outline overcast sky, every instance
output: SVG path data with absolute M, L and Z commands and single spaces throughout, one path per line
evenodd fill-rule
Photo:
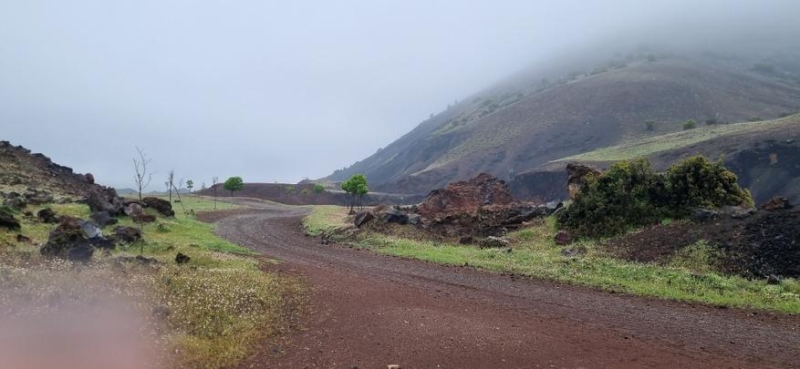
M 246 182 L 296 182 L 305 177 L 318 178 L 371 154 L 413 128 L 428 115 L 519 70 L 546 60 L 550 55 L 658 21 L 735 15 L 751 17 L 797 10 L 796 1 L 585 1 L 373 1 L 105 1 L 73 1 L 0 0 L 0 138 L 45 154 L 79 172 L 93 172 L 99 182 L 117 187 L 133 187 L 132 160 L 137 145 L 147 152 L 157 173 L 151 189 L 161 190 L 168 170 L 174 168 L 178 177 L 209 183 L 212 176 L 242 175 Z

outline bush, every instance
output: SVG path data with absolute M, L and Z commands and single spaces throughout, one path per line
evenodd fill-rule
M 654 131 L 655 129 L 655 121 L 653 120 L 646 120 L 644 123 L 645 129 L 648 131 Z
M 656 224 L 665 218 L 681 219 L 689 215 L 692 209 L 699 207 L 717 208 L 728 205 L 745 205 L 752 206 L 753 202 L 749 192 L 740 188 L 735 175 L 724 167 L 721 161 L 714 163 L 701 156 L 697 156 L 685 160 L 670 167 L 666 173 L 656 173 L 647 159 L 641 159 L 616 163 L 607 171 L 600 175 L 590 175 L 585 178 L 585 184 L 576 196 L 572 205 L 558 214 L 557 221 L 560 226 L 568 229 L 578 236 L 598 237 L 619 235 L 632 227 Z
M 753 206 L 753 201 L 749 192 L 739 187 L 736 175 L 723 166 L 722 161 L 712 162 L 702 156 L 696 156 L 684 160 L 670 167 L 665 174 L 668 191 L 663 206 L 670 209 L 671 213 L 678 216 L 687 216 L 692 208 L 703 207 L 713 208 L 728 205 L 734 206 L 739 205 Z
M 696 128 L 697 124 L 696 120 L 690 119 L 685 122 L 684 121 L 683 128 L 684 130 L 688 130 Z
M 705 121 L 706 125 L 714 125 L 718 123 L 719 122 L 715 119 L 708 119 Z

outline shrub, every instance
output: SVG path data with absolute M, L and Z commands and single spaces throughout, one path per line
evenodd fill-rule
M 684 130 L 688 130 L 696 128 L 697 124 L 696 120 L 690 119 L 685 122 L 684 121 L 683 128 Z
M 714 125 L 718 123 L 719 122 L 715 119 L 708 119 L 705 121 L 706 125 Z
M 644 123 L 645 129 L 648 131 L 654 131 L 655 129 L 655 121 L 653 120 L 646 120 Z
M 559 225 L 570 230 L 577 236 L 599 237 L 616 235 L 626 232 L 631 227 L 657 224 L 664 218 L 680 219 L 690 214 L 692 209 L 699 207 L 715 208 L 730 205 L 745 205 L 752 206 L 753 202 L 749 192 L 740 188 L 735 175 L 724 167 L 721 161 L 712 162 L 700 155 L 680 162 L 670 167 L 666 173 L 656 173 L 647 159 L 618 162 L 601 175 L 590 175 L 585 178 L 585 184 L 576 196 L 572 205 L 558 214 L 557 219 Z
M 739 187 L 736 175 L 723 166 L 722 160 L 712 162 L 702 156 L 696 156 L 684 160 L 670 167 L 665 174 L 668 189 L 663 206 L 669 209 L 672 214 L 679 216 L 687 216 L 692 208 L 703 207 L 714 207 L 743 205 L 752 206 L 753 201 L 749 192 Z

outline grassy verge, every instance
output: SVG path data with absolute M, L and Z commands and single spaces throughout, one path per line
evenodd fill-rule
M 716 138 L 725 136 L 768 131 L 774 131 L 781 132 L 800 123 L 800 115 L 793 115 L 788 117 L 775 120 L 721 125 L 707 125 L 694 129 L 657 136 L 615 146 L 608 147 L 554 161 L 555 162 L 580 161 L 617 161 L 626 160 L 684 147 Z
M 23 224 L 21 233 L 33 240 L 31 244 L 17 243 L 16 232 L 0 231 L 0 292 L 0 316 L 10 317 L 27 313 L 17 301 L 24 301 L 38 308 L 49 306 L 49 301 L 67 296 L 88 303 L 99 297 L 129 302 L 124 305 L 136 307 L 138 314 L 150 322 L 147 338 L 156 343 L 163 362 L 169 362 L 171 366 L 215 368 L 232 366 L 252 354 L 254 349 L 267 338 L 278 339 L 295 326 L 303 304 L 303 287 L 298 280 L 262 271 L 262 259 L 254 257 L 251 251 L 213 235 L 214 226 L 200 221 L 177 205 L 175 218 L 159 217 L 156 223 L 144 225 L 144 242 L 119 247 L 111 253 L 96 252 L 93 263 L 86 265 L 42 258 L 36 245 L 45 243 L 53 226 L 19 216 Z M 70 215 L 85 218 L 89 216 L 89 207 L 79 204 L 53 205 L 48 206 L 59 215 Z M 213 202 L 202 198 L 184 197 L 183 202 L 188 210 L 201 211 L 213 208 Z M 158 260 L 158 264 L 150 265 L 119 260 L 141 254 Z M 187 264 L 177 265 L 173 259 L 178 251 L 192 257 Z M 128 218 L 121 218 L 120 225 L 135 226 Z M 218 208 L 231 208 L 231 204 L 218 204 Z M 41 207 L 28 207 L 28 211 L 37 212 Z
M 419 259 L 449 265 L 467 265 L 492 271 L 512 273 L 572 284 L 593 287 L 636 295 L 723 306 L 754 308 L 796 314 L 800 313 L 800 283 L 792 279 L 785 280 L 779 285 L 768 285 L 763 281 L 750 281 L 740 277 L 719 275 L 709 270 L 704 245 L 699 244 L 678 255 L 666 266 L 630 262 L 614 258 L 606 254 L 596 242 L 585 241 L 571 245 L 571 249 L 580 249 L 584 251 L 581 256 L 564 256 L 561 252 L 562 248 L 555 245 L 552 239 L 556 231 L 553 218 L 549 218 L 540 224 L 509 234 L 514 249 L 510 253 L 500 249 L 482 249 L 475 247 L 388 236 L 372 232 L 361 233 L 353 242 L 357 246 L 374 250 L 381 253 Z M 305 225 L 309 233 L 346 223 L 346 209 L 315 208 L 315 214 L 306 219 Z

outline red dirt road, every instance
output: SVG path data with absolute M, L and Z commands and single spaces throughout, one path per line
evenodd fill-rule
M 800 367 L 800 317 L 732 309 L 728 310 L 619 295 L 523 278 L 504 276 L 466 268 L 441 266 L 429 263 L 385 256 L 334 245 L 321 245 L 317 239 L 303 236 L 299 222 L 306 209 L 255 204 L 260 211 L 233 213 L 218 221 L 218 233 L 235 242 L 282 261 L 275 269 L 305 277 L 311 289 L 311 309 L 304 330 L 293 335 L 287 348 L 266 344 L 261 351 L 244 364 L 243 368 L 384 368 L 389 364 L 399 364 L 403 368 L 779 368 Z

